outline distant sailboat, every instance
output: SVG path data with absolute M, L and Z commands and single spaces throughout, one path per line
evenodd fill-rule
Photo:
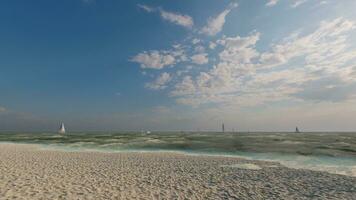
M 296 133 L 300 133 L 300 132 L 298 128 L 299 127 L 296 127 L 295 132 Z
M 66 131 L 65 130 L 64 123 L 61 123 L 58 133 L 61 134 L 65 134 Z

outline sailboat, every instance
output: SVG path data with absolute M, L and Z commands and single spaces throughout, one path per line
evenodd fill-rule
M 295 132 L 296 133 L 300 133 L 300 132 L 298 128 L 299 127 L 296 127 Z
M 58 133 L 61 134 L 65 134 L 65 130 L 64 123 L 61 123 Z

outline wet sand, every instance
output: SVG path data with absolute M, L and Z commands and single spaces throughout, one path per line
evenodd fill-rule
M 195 156 L 173 153 L 110 153 L 88 152 L 67 152 L 41 149 L 33 145 L 9 144 L 0 144 L 0 199 L 356 199 L 356 178 L 346 176 L 306 170 L 289 169 L 277 163 L 258 161 L 253 161 L 236 158 L 211 156 Z

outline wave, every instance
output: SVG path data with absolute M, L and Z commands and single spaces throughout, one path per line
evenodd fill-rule
M 298 169 L 307 169 L 351 176 L 356 176 L 356 134 L 352 133 L 305 133 L 301 134 L 279 133 L 169 133 L 153 133 L 149 134 L 135 133 L 93 133 L 87 134 L 83 133 L 77 134 L 60 135 L 48 133 L 34 134 L 36 133 L 6 134 L 0 134 L 0 142 L 5 142 L 39 144 L 46 149 L 50 148 L 58 150 L 73 151 L 127 152 L 178 152 L 187 154 L 228 156 L 241 157 L 254 160 L 264 160 L 278 162 L 287 167 Z
M 262 153 L 242 152 L 228 153 L 222 154 L 222 153 L 191 151 L 174 150 L 154 149 L 138 149 L 120 148 L 116 146 L 115 148 L 100 148 L 85 146 L 70 146 L 66 145 L 62 146 L 56 145 L 41 145 L 41 149 L 51 150 L 55 150 L 75 152 L 95 152 L 114 153 L 137 152 L 153 153 L 157 152 L 180 153 L 188 155 L 197 156 L 216 156 L 233 157 L 246 159 L 251 160 L 267 161 L 280 163 L 283 166 L 294 169 L 304 169 L 308 170 L 317 171 L 327 172 L 332 174 L 336 174 L 356 177 L 356 160 L 353 158 L 342 157 L 338 158 L 337 157 L 321 156 L 292 155 L 287 154 L 273 153 Z M 232 165 L 223 167 L 233 167 L 243 169 L 253 169 L 258 170 L 258 166 L 246 165 Z M 108 145 L 103 147 L 109 147 Z

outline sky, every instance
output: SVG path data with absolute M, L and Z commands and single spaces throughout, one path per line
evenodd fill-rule
M 27 1 L 23 0 L 0 1 L 0 130 L 19 131 L 57 131 L 60 121 L 65 123 L 67 130 L 78 131 L 113 131 L 136 130 L 185 131 L 190 130 L 211 131 L 220 130 L 223 122 L 226 130 L 249 131 L 293 131 L 297 125 L 301 131 L 355 131 L 356 97 L 356 1 L 350 0 L 178 0 L 65 0 L 61 1 L 49 0 Z

